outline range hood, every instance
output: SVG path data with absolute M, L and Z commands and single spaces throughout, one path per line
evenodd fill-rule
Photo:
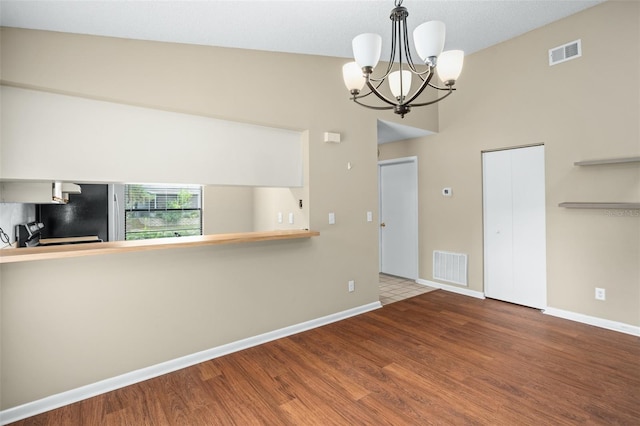
M 81 186 L 72 183 L 60 182 L 54 182 L 52 186 L 52 197 L 54 201 L 58 201 L 62 203 L 68 203 L 69 199 L 69 194 L 81 194 Z
M 0 201 L 4 203 L 19 203 L 42 204 L 66 204 L 69 200 L 69 194 L 81 194 L 81 188 L 78 184 L 57 181 L 53 182 L 17 182 L 2 182 L 0 189 Z

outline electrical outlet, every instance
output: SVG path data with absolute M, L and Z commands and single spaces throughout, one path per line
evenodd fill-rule
M 603 301 L 606 300 L 606 296 L 605 289 L 601 288 L 595 288 L 595 299 Z
M 355 290 L 355 281 L 353 280 L 349 280 L 348 283 L 348 291 L 350 292 L 354 292 Z

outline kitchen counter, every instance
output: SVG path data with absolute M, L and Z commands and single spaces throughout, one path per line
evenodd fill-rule
M 241 243 L 308 238 L 321 235 L 318 231 L 300 230 L 279 230 L 277 231 L 234 233 L 185 237 L 180 237 L 153 239 L 144 240 L 82 243 L 63 245 L 30 247 L 26 248 L 16 248 L 0 250 L 0 264 L 7 263 L 86 256 L 152 250 Z
M 46 245 L 63 244 L 74 244 L 88 242 L 103 242 L 96 236 L 83 236 L 79 237 L 71 237 L 49 238 L 40 238 L 40 244 L 46 246 Z

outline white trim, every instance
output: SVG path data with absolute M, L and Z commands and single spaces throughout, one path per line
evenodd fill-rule
M 640 326 L 636 326 L 628 324 L 590 316 L 582 314 L 550 307 L 542 309 L 543 314 L 557 317 L 582 323 L 606 329 L 636 336 L 640 337 Z M 485 295 L 481 292 L 476 291 L 422 279 L 418 279 L 414 281 L 418 284 L 441 289 L 447 291 L 481 299 L 485 299 Z
M 636 326 L 628 324 L 590 316 L 582 314 L 549 307 L 548 307 L 542 311 L 545 314 L 578 322 L 606 329 L 640 337 L 640 326 Z
M 380 160 L 378 162 L 378 166 L 382 165 L 386 165 L 404 163 L 409 163 L 416 162 L 417 164 L 418 158 L 417 156 L 408 156 L 410 157 L 394 158 L 396 159 Z
M 469 289 L 440 283 L 419 278 L 415 282 L 418 284 L 440 289 L 451 292 L 480 299 L 485 299 L 484 293 Z
M 43 398 L 32 402 L 0 411 L 0 424 L 4 425 L 111 391 L 197 364 L 235 352 L 335 322 L 383 307 L 379 301 L 301 323 L 237 341 L 140 369 L 94 383 Z

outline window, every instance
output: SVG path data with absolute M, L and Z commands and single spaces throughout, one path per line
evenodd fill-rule
M 126 184 L 125 189 L 125 240 L 134 240 L 169 237 L 202 235 L 202 187 L 191 185 L 160 185 Z

